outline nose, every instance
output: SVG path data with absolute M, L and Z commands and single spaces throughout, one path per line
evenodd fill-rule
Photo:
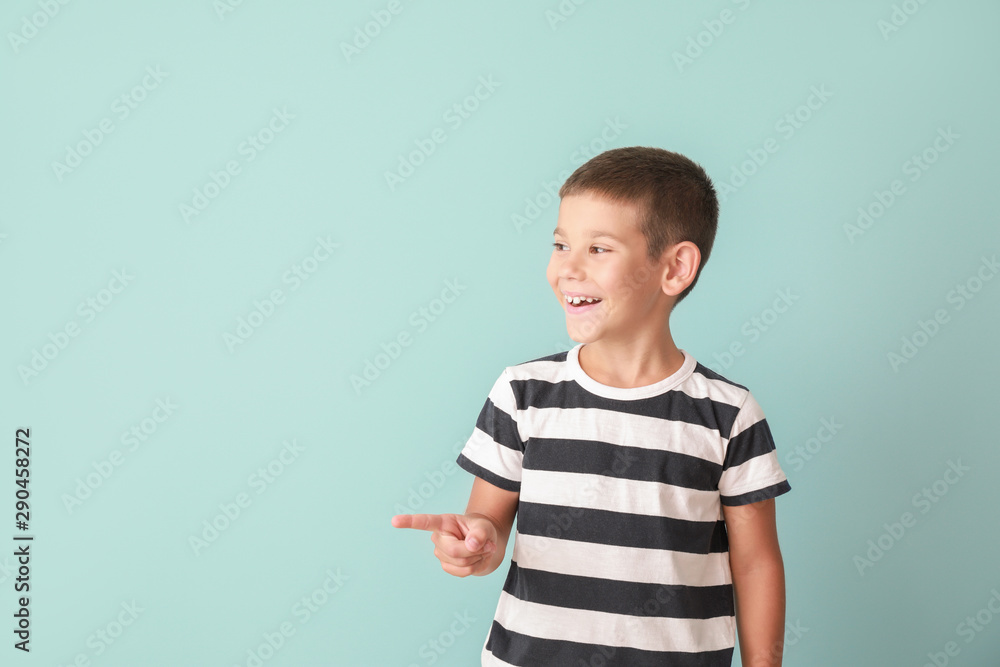
M 583 257 L 577 252 L 571 250 L 562 253 L 558 271 L 560 277 L 582 279 L 584 276 L 583 263 Z

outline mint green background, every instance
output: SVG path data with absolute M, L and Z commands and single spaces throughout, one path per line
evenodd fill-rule
M 410 3 L 349 63 L 339 48 L 386 3 L 246 2 L 221 19 L 210 3 L 72 2 L 15 53 L 8 38 L 40 5 L 18 0 L 2 9 L 0 261 L 4 313 L 0 424 L 9 449 L 0 459 L 0 503 L 6 526 L 13 526 L 13 431 L 26 425 L 32 432 L 32 652 L 12 650 L 13 558 L 1 559 L 2 664 L 68 665 L 81 653 L 97 665 L 246 665 L 247 653 L 288 620 L 296 631 L 265 665 L 428 665 L 427 645 L 464 612 L 476 620 L 433 664 L 476 665 L 507 570 L 461 580 L 442 572 L 428 533 L 393 529 L 388 522 L 443 465 L 449 473 L 415 512 L 463 512 L 473 477 L 449 468 L 501 368 L 573 346 L 544 276 L 558 202 L 543 206 L 536 221 L 518 231 L 511 218 L 585 160 L 580 152 L 615 117 L 628 127 L 604 148 L 652 144 L 698 160 L 720 187 L 751 151 L 774 137 L 780 149 L 722 205 L 717 243 L 696 289 L 672 317 L 673 338 L 705 364 L 739 341 L 747 351 L 720 372 L 753 390 L 766 413 L 793 491 L 777 503 L 787 582 L 787 621 L 809 630 L 786 650 L 785 665 L 921 665 L 952 640 L 961 649 L 951 665 L 989 665 L 1000 655 L 1000 617 L 966 641 L 956 626 L 983 609 L 1000 580 L 995 512 L 998 453 L 996 430 L 1000 281 L 991 281 L 959 311 L 945 297 L 1000 249 L 996 200 L 998 4 L 984 1 L 929 2 L 886 40 L 876 24 L 893 14 L 891 2 L 585 3 L 553 29 L 545 17 L 558 3 Z M 229 159 L 241 159 L 242 173 L 188 225 L 177 211 Z M 230 353 L 222 336 L 275 288 L 287 299 L 245 343 Z M 403 184 L 390 190 L 383 174 L 440 126 L 448 138 Z M 863 577 L 852 560 L 907 510 L 917 522 Z M 896 178 L 907 190 L 853 245 L 842 229 Z M 951 318 L 910 362 L 893 371 L 886 357 L 941 307 Z M 115 129 L 60 183 L 51 165 L 106 116 Z M 253 503 L 198 556 L 187 541 L 242 491 Z M 296 116 L 255 161 L 244 163 L 236 147 L 266 124 L 276 106 Z M 17 370 L 71 320 L 82 329 L 38 376 L 24 383 Z M 902 165 L 948 126 L 960 137 L 917 182 L 909 182 Z M 950 458 L 973 468 L 925 515 L 910 499 L 941 477 Z M 359 395 L 349 380 L 403 331 L 413 342 Z M 672 58 L 727 7 L 736 19 L 682 72 Z M 133 453 L 119 437 L 167 397 L 180 407 Z M 281 276 L 311 253 L 319 235 L 341 247 L 295 292 Z M 124 462 L 72 513 L 62 499 L 117 448 Z M 140 83 L 148 65 L 169 74 L 125 120 L 117 120 L 110 103 Z M 144 611 L 101 656 L 87 640 L 133 599 Z M 306 450 L 256 496 L 247 479 L 293 439 Z M 501 86 L 457 129 L 442 120 L 447 108 L 474 92 L 480 75 Z M 788 140 L 774 126 L 823 84 L 833 96 Z M 124 267 L 135 279 L 89 324 L 76 311 Z M 419 333 L 409 316 L 439 295 L 448 279 L 468 286 L 433 323 Z M 348 579 L 304 625 L 292 606 L 322 585 L 327 568 Z M 742 329 L 786 288 L 800 298 L 756 341 Z M 801 467 L 788 458 L 816 434 L 824 417 L 844 427 Z

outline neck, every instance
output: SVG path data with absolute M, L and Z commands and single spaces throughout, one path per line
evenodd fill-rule
M 648 341 L 632 341 L 618 343 L 602 340 L 584 344 L 580 349 L 578 359 L 584 372 L 598 382 L 612 387 L 631 388 L 653 384 L 668 377 L 680 369 L 685 359 L 682 351 L 676 346 L 669 333 L 664 337 Z

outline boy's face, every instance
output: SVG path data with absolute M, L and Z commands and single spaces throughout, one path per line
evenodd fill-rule
M 625 207 L 589 192 L 564 197 L 560 205 L 552 253 L 546 272 L 548 281 L 566 314 L 567 330 L 572 340 L 585 343 L 600 340 L 623 342 L 654 329 L 661 330 L 670 307 L 670 297 L 660 288 L 664 263 L 655 264 L 648 261 L 646 240 L 639 229 L 637 214 L 633 207 Z M 583 301 L 579 307 L 566 301 L 566 294 L 593 297 L 601 300 L 591 305 Z

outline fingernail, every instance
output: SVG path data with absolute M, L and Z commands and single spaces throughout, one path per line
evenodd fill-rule
M 474 550 L 479 548 L 479 542 L 474 538 L 470 538 L 468 542 L 468 544 L 469 548 Z

